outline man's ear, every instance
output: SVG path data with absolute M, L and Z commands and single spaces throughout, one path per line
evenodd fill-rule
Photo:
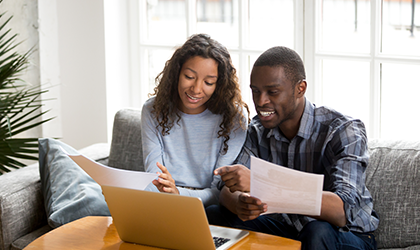
M 306 94 L 307 84 L 305 79 L 302 80 L 298 83 L 296 85 L 297 95 L 300 97 L 304 96 L 305 92 Z

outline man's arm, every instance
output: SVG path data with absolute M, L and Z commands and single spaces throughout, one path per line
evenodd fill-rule
M 221 167 L 214 170 L 214 175 L 220 175 L 222 180 L 228 188 L 229 188 L 230 192 L 240 191 L 245 192 L 249 192 L 250 190 L 250 170 L 246 167 L 242 165 L 238 164 L 237 165 L 227 166 Z
M 231 192 L 227 186 L 225 184 L 222 189 L 219 196 L 219 200 L 220 204 L 227 208 L 230 211 L 235 214 L 237 214 L 236 208 L 236 204 L 239 196 L 242 192 L 239 191 Z
M 328 222 L 333 225 L 340 227 L 344 227 L 346 224 L 346 218 L 345 214 L 343 201 L 341 199 L 337 194 L 327 191 L 323 191 L 322 194 L 321 212 L 320 216 L 309 216 L 311 217 L 319 220 L 323 220 Z
M 232 193 L 225 185 L 221 191 L 219 199 L 220 203 L 233 213 L 238 215 L 239 218 L 244 221 L 251 220 L 256 218 L 262 213 L 267 212 L 267 204 L 263 203 L 257 198 L 251 196 L 247 193 L 238 191 Z
M 259 199 L 249 196 L 245 198 L 246 195 L 241 192 L 250 192 L 250 170 L 244 166 L 240 165 L 236 165 L 232 166 L 227 166 L 216 169 L 215 174 L 221 175 L 222 180 L 225 181 L 225 185 L 222 189 L 220 195 L 220 203 L 232 212 L 238 215 L 243 221 L 254 219 L 264 212 L 264 204 Z M 313 218 L 326 221 L 336 226 L 341 227 L 346 226 L 346 219 L 343 202 L 338 195 L 328 191 L 323 191 L 322 196 L 321 212 L 320 216 L 312 216 Z

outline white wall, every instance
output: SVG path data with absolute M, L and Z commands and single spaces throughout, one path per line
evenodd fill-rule
M 38 21 L 37 2 L 29 0 L 5 0 L 1 3 L 0 14 L 7 13 L 1 19 L 1 24 L 6 21 L 9 17 L 13 16 L 9 23 L 3 30 L 4 33 L 7 29 L 11 29 L 9 36 L 16 34 L 18 34 L 15 40 L 16 43 L 21 42 L 21 44 L 16 47 L 17 53 L 23 54 L 27 52 L 32 48 L 35 48 L 29 58 L 29 67 L 23 73 L 20 78 L 30 85 L 36 86 L 40 83 L 39 60 L 39 56 L 37 48 L 38 42 Z M 35 137 L 42 133 L 41 127 L 38 127 L 17 135 L 20 137 Z
M 52 137 L 57 138 L 77 149 L 99 142 L 110 142 L 113 119 L 116 111 L 131 104 L 130 94 L 133 90 L 129 87 L 133 77 L 129 75 L 128 62 L 137 56 L 130 57 L 128 52 L 130 47 L 127 11 L 135 5 L 137 0 L 36 0 L 4 0 L 2 4 L 2 11 L 7 10 L 8 14 L 16 16 L 9 26 L 20 35 L 18 40 L 25 40 L 19 48 L 22 54 L 35 45 L 36 49 L 31 58 L 31 68 L 25 73 L 24 80 L 35 85 L 41 84 L 41 88 L 49 90 L 41 97 L 45 100 L 43 111 L 49 110 L 43 119 L 56 117 L 39 128 L 34 129 L 22 136 L 29 137 Z
M 107 117 L 105 63 L 104 6 L 103 0 L 55 0 L 38 0 L 39 6 L 40 40 L 41 82 L 48 85 L 50 90 L 49 96 L 58 100 L 46 104 L 52 109 L 51 114 L 56 115 L 58 119 L 44 126 L 43 137 L 59 137 L 64 142 L 77 149 L 96 143 L 108 141 L 107 130 Z

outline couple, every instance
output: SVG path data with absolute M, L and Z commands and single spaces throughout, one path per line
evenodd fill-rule
M 248 108 L 241 98 L 236 72 L 226 48 L 206 35 L 201 34 L 193 36 L 176 51 L 156 80 L 158 84 L 153 97 L 145 103 L 142 113 L 142 136 L 145 167 L 148 172 L 159 172 L 159 178 L 150 185 L 149 190 L 199 197 L 203 201 L 210 224 L 241 228 L 295 239 L 302 242 L 302 249 L 376 249 L 376 242 L 372 233 L 378 227 L 378 218 L 373 208 L 371 196 L 365 185 L 365 169 L 368 163 L 367 140 L 364 124 L 360 121 L 324 107 L 316 107 L 305 98 L 306 85 L 304 64 L 297 53 L 285 47 L 274 47 L 264 52 L 256 61 L 251 72 L 251 86 L 254 104 L 258 115 L 248 124 Z M 274 214 L 262 215 L 268 206 L 256 197 L 250 197 L 250 155 L 297 170 L 324 175 L 321 215 L 317 217 L 292 214 Z

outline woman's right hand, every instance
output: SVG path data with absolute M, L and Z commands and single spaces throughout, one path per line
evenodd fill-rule
M 177 188 L 175 184 L 175 180 L 174 180 L 169 172 L 166 167 L 161 164 L 162 163 L 156 162 L 157 166 L 162 172 L 162 173 L 156 172 L 159 176 L 158 180 L 153 180 L 153 184 L 157 187 L 160 192 L 170 193 L 179 194 L 179 190 Z

